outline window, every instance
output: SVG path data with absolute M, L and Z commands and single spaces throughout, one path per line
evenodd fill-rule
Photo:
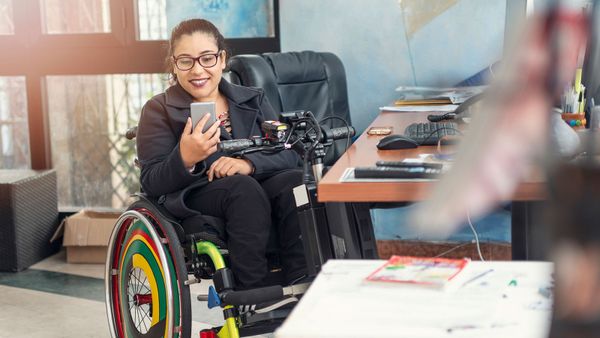
M 176 24 L 185 19 L 196 18 L 204 18 L 215 24 L 226 38 L 266 38 L 275 36 L 274 4 L 272 0 L 137 0 L 138 28 L 138 39 L 145 40 L 168 39 L 169 32 Z
M 168 39 L 167 25 L 166 20 L 166 0 L 137 0 L 138 33 L 138 40 L 164 40 Z
M 14 34 L 14 29 L 12 4 L 12 0 L 0 0 L 0 35 L 9 35 Z
M 25 77 L 0 77 L 0 169 L 23 169 L 30 168 L 30 154 L 26 98 L 25 89 Z
M 244 19 L 214 21 L 224 33 L 233 52 L 238 54 L 280 51 L 278 32 L 278 0 L 0 0 L 0 48 L 3 52 L 0 64 L 0 168 L 56 169 L 59 188 L 59 207 L 62 212 L 84 207 L 121 208 L 127 205 L 128 196 L 139 189 L 138 170 L 132 166 L 134 155 L 134 143 L 121 137 L 127 128 L 137 123 L 142 105 L 152 96 L 164 90 L 167 81 L 164 73 L 165 43 L 171 27 L 188 14 L 219 19 L 218 14 Z M 221 27 L 223 23 L 234 24 L 232 29 Z M 177 11 L 185 7 L 184 13 Z
M 137 123 L 142 106 L 149 99 L 166 88 L 166 75 L 158 74 L 128 74 L 122 75 L 54 76 L 46 76 L 53 167 L 57 170 L 59 206 L 63 211 L 84 207 L 99 207 L 122 208 L 128 204 L 128 197 L 133 193 L 139 191 L 138 170 L 134 165 L 135 152 L 134 141 L 127 140 L 124 136 L 126 130 Z
M 42 0 L 42 16 L 44 23 L 43 27 L 46 34 L 65 34 L 88 33 L 105 33 L 110 32 L 109 0 Z

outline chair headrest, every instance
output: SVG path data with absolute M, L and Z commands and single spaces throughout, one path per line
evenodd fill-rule
M 327 76 L 324 64 L 320 55 L 312 51 L 304 51 L 300 52 L 274 53 L 263 54 L 263 57 L 269 62 L 272 67 L 278 83 L 283 84 L 299 83 L 326 80 Z

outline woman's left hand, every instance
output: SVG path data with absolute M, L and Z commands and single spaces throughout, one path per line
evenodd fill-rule
M 215 162 L 214 161 L 207 172 L 208 180 L 211 181 L 215 178 L 220 178 L 228 176 L 232 176 L 236 174 L 246 175 L 250 175 L 253 170 L 253 165 L 249 160 L 229 157 L 223 157 L 218 158 Z

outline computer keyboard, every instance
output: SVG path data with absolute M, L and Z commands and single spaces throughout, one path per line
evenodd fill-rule
M 445 136 L 451 136 L 460 135 L 460 131 L 458 129 L 458 124 L 454 122 L 426 122 L 424 123 L 412 123 L 404 130 L 404 135 L 411 138 L 421 145 L 436 145 L 441 138 Z

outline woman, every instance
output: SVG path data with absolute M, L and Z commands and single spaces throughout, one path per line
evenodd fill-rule
M 267 273 L 266 246 L 273 225 L 278 235 L 281 252 L 281 261 L 287 282 L 292 283 L 306 274 L 306 266 L 292 188 L 301 184 L 301 172 L 297 169 L 300 157 L 289 149 L 275 154 L 252 153 L 240 158 L 229 157 L 216 150 L 220 139 L 245 138 L 261 135 L 261 123 L 266 120 L 276 120 L 277 117 L 262 90 L 233 85 L 222 78 L 228 55 L 223 36 L 212 23 L 201 19 L 192 19 L 180 23 L 172 32 L 167 63 L 175 84 L 147 102 L 143 108 L 138 128 L 137 151 L 141 167 L 141 185 L 145 193 L 159 198 L 166 208 L 177 217 L 190 219 L 200 214 L 215 216 L 224 219 L 232 269 L 241 289 L 263 285 Z M 206 132 L 202 132 L 208 116 L 203 117 L 196 127 L 192 128 L 189 105 L 193 102 L 215 102 L 218 119 Z M 194 232 L 189 223 L 183 222 L 187 232 Z

